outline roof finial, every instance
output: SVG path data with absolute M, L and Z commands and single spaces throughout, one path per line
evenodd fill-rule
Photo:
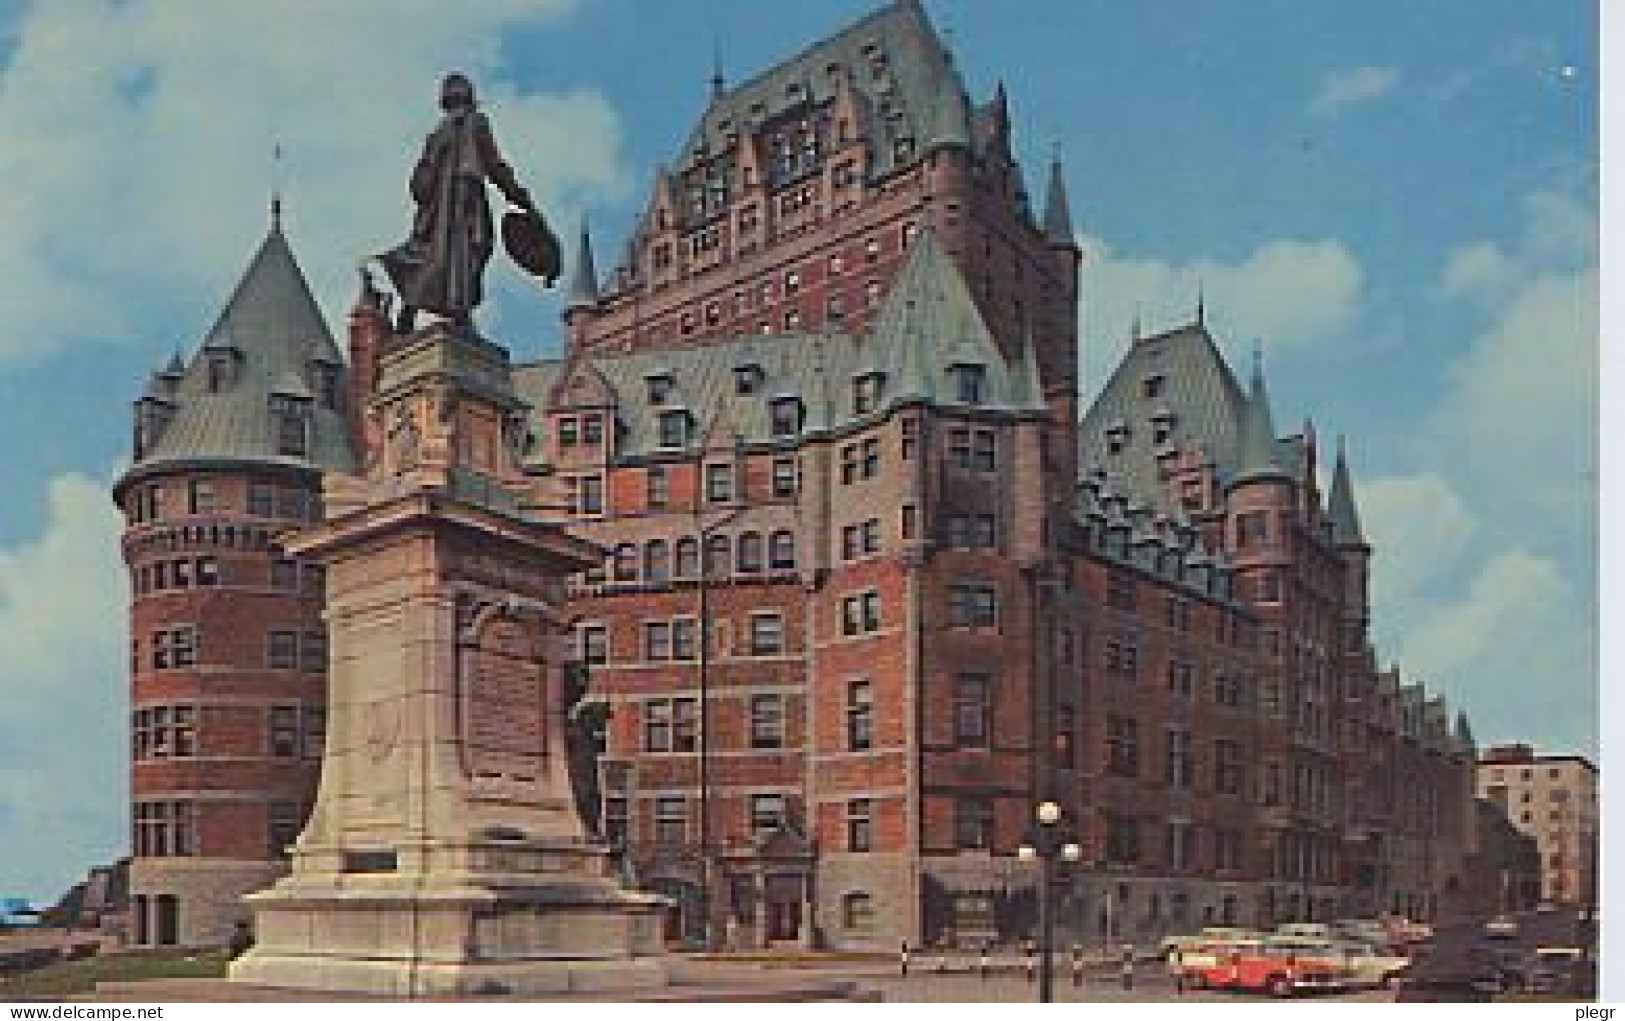
M 723 72 L 722 45 L 720 33 L 716 33 L 713 40 L 713 68 L 710 80 L 711 96 L 713 100 L 720 98 L 725 93 L 725 80 Z
M 283 150 L 279 140 L 273 144 L 272 190 L 271 199 L 271 224 L 273 231 L 281 231 L 282 191 L 283 186 L 282 182 L 283 170 L 282 162 Z
M 1204 281 L 1198 277 L 1198 289 L 1195 325 L 1199 328 L 1205 328 L 1205 290 Z
M 1131 340 L 1138 341 L 1141 336 L 1141 306 L 1136 304 L 1131 327 Z

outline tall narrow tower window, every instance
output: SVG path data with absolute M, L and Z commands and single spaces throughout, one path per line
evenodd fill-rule
M 308 401 L 284 395 L 272 395 L 270 407 L 276 440 L 277 451 L 279 455 L 301 457 L 309 454 L 309 424 Z

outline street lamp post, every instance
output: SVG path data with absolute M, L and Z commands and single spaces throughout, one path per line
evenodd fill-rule
M 1052 902 L 1052 886 L 1056 860 L 1072 863 L 1081 860 L 1081 847 L 1077 842 L 1065 840 L 1059 830 L 1062 810 L 1055 801 L 1044 801 L 1035 808 L 1036 825 L 1031 832 L 1031 841 L 1018 847 L 1018 857 L 1024 861 L 1037 860 L 1040 864 L 1040 878 L 1038 892 L 1040 966 L 1039 975 L 1038 1002 L 1053 1002 L 1054 912 Z

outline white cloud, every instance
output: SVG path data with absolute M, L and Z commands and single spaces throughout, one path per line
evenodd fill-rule
M 1372 101 L 1390 92 L 1398 83 L 1400 76 L 1398 71 L 1392 67 L 1362 66 L 1357 68 L 1331 72 L 1324 77 L 1317 93 L 1310 104 L 1310 111 L 1318 116 L 1331 116 L 1349 106 Z
M 1577 593 L 1563 569 L 1552 560 L 1514 548 L 1489 559 L 1454 600 L 1419 613 L 1408 624 L 1398 649 L 1406 674 L 1455 694 L 1451 701 L 1469 706 L 1478 739 L 1539 733 L 1577 750 L 1589 749 L 1598 731 L 1598 698 L 1594 658 L 1595 617 L 1589 594 Z
M 1189 320 L 1199 292 L 1205 296 L 1209 319 L 1216 334 L 1238 343 L 1263 338 L 1271 350 L 1316 342 L 1349 325 L 1358 309 L 1365 274 L 1352 252 L 1340 240 L 1273 239 L 1260 244 L 1245 259 L 1230 264 L 1207 259 L 1181 265 L 1120 256 L 1102 239 L 1087 238 L 1082 242 L 1087 255 L 1082 281 L 1086 386 L 1102 380 L 1127 346 L 1136 318 L 1148 334 Z
M 126 613 L 127 591 L 118 551 L 119 517 L 104 482 L 70 473 L 49 482 L 49 521 L 39 537 L 0 552 L 0 648 L 5 650 L 4 670 L 0 672 L 0 700 L 5 706 L 5 739 L 0 741 L 0 847 L 4 847 L 3 892 L 45 899 L 61 893 L 92 865 L 105 863 L 127 847 Z
M 163 337 L 164 323 L 185 322 L 201 335 L 266 228 L 274 144 L 284 148 L 287 233 L 334 325 L 354 290 L 354 267 L 362 256 L 398 242 L 410 223 L 406 178 L 423 136 L 434 125 L 439 77 L 453 68 L 471 73 L 511 163 L 556 222 L 569 223 L 581 204 L 627 191 L 617 114 L 595 90 L 562 83 L 552 92 L 523 91 L 501 59 L 503 30 L 558 18 L 574 5 L 568 0 L 495 0 L 470 6 L 395 0 L 229 4 L 181 0 L 160 4 L 49 3 L 31 6 L 20 21 L 17 47 L 0 77 L 0 196 L 0 279 L 6 280 L 7 329 L 0 339 L 0 363 L 85 338 L 138 340 L 188 348 L 196 337 Z
M 1447 478 L 1437 473 L 1410 476 L 1376 478 L 1358 483 L 1357 497 L 1362 528 L 1375 553 L 1371 597 L 1375 607 L 1409 606 L 1434 584 L 1458 566 L 1478 527 L 1475 516 Z

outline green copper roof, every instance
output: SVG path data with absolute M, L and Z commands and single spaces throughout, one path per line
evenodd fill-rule
M 203 461 L 240 460 L 326 470 L 354 471 L 356 463 L 342 409 L 345 373 L 343 360 L 281 230 L 274 222 L 198 352 L 175 380 L 168 400 L 176 407 L 171 420 L 131 469 L 142 472 L 164 465 Z M 276 424 L 271 407 L 274 398 L 289 398 L 310 404 L 306 456 L 298 457 L 278 453 Z M 316 397 L 317 371 L 332 372 L 341 398 L 336 408 L 323 407 Z M 228 359 L 232 378 L 228 386 L 210 387 L 210 359 Z
M 1332 527 L 1332 539 L 1338 547 L 1360 546 L 1366 545 L 1352 492 L 1352 483 L 1347 465 L 1343 441 L 1340 437 L 1327 511 Z

